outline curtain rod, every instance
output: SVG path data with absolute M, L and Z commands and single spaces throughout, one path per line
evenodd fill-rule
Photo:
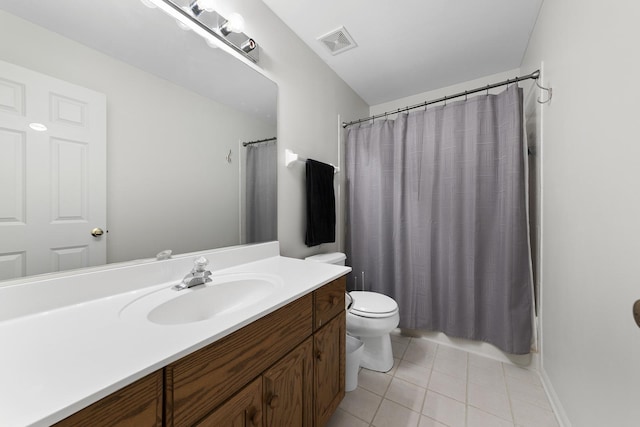
M 540 70 L 536 70 L 530 74 L 512 79 L 508 79 L 499 83 L 491 84 L 462 92 L 453 95 L 449 95 L 433 100 L 422 102 L 422 103 L 379 114 L 349 122 L 343 122 L 342 124 L 343 128 L 356 124 L 387 116 L 391 114 L 396 114 L 417 108 L 424 107 L 431 104 L 442 102 L 455 98 L 465 96 L 479 92 L 510 84 L 529 79 L 534 79 L 539 88 L 548 91 L 550 97 L 544 101 L 537 100 L 541 103 L 547 103 L 551 98 L 551 89 L 540 86 L 537 82 L 540 76 Z
M 269 138 L 258 140 L 246 142 L 244 142 L 241 144 L 245 147 L 252 144 L 256 144 L 258 143 L 272 141 L 278 139 L 275 137 L 271 137 L 273 138 Z

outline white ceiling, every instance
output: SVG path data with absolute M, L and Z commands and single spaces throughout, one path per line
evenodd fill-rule
M 539 10 L 543 0 L 296 0 L 262 0 L 351 87 L 370 105 L 374 105 L 519 67 Z M 346 28 L 359 46 L 334 57 L 317 38 L 342 26 Z

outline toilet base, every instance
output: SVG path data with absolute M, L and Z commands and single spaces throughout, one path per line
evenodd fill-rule
M 360 366 L 367 369 L 380 372 L 387 372 L 392 369 L 394 362 L 390 337 L 389 333 L 384 335 L 375 337 L 357 337 L 364 343 Z

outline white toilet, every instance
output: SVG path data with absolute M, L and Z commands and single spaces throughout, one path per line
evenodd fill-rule
M 399 325 L 399 312 L 397 303 L 391 298 L 380 293 L 364 291 L 353 291 L 347 294 L 353 301 L 347 312 L 346 321 L 347 333 L 360 339 L 364 344 L 360 365 L 365 368 L 381 372 L 388 372 L 393 366 L 394 361 L 389 333 Z M 326 253 L 305 258 L 306 260 L 341 265 L 345 264 L 346 256 L 342 253 Z

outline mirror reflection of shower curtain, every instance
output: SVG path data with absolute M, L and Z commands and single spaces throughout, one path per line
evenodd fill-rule
M 462 101 L 401 115 L 395 120 L 379 121 L 349 128 L 346 149 L 347 207 L 347 258 L 357 278 L 364 270 L 367 280 L 365 289 L 385 293 L 398 301 L 401 328 L 440 331 L 450 336 L 489 342 L 509 353 L 520 354 L 529 353 L 532 335 L 532 297 L 528 253 L 521 88 L 512 87 L 498 95 L 479 96 Z
M 277 194 L 276 163 L 277 147 L 276 140 L 247 146 L 246 161 L 246 243 L 256 243 L 277 240 Z

